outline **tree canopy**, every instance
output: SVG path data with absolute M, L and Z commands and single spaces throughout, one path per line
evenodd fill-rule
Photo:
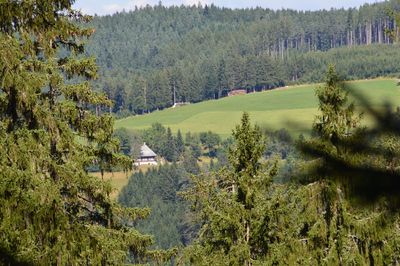
M 42 264 L 119 265 L 125 262 L 129 252 L 133 253 L 137 262 L 150 257 L 160 256 L 161 253 L 148 252 L 146 247 L 154 243 L 151 236 L 143 235 L 128 225 L 134 221 L 146 217 L 149 213 L 148 209 L 129 209 L 121 207 L 110 199 L 111 185 L 88 174 L 86 169 L 94 163 L 104 170 L 119 163 L 125 169 L 131 167 L 131 160 L 118 154 L 119 143 L 113 137 L 113 118 L 108 114 L 90 112 L 97 106 L 107 106 L 111 104 L 104 94 L 92 92 L 89 80 L 96 77 L 97 69 L 94 58 L 82 56 L 84 49 L 84 39 L 93 34 L 93 29 L 81 27 L 81 23 L 87 22 L 89 18 L 72 9 L 73 1 L 57 0 L 35 1 L 9 1 L 0 3 L 0 110 L 0 264 Z
M 295 83 L 324 82 L 325 68 L 332 63 L 336 64 L 338 72 L 349 79 L 361 79 L 396 74 L 400 72 L 398 61 L 400 53 L 397 45 L 393 45 L 394 39 L 391 33 L 397 31 L 397 25 L 394 17 L 390 15 L 389 9 L 396 6 L 393 1 L 384 3 L 366 4 L 358 8 L 325 10 L 317 11 L 273 10 L 260 8 L 240 9 L 221 8 L 214 5 L 180 6 L 165 7 L 161 5 L 150 6 L 112 15 L 95 17 L 91 24 L 96 30 L 88 44 L 87 54 L 95 56 L 100 68 L 101 75 L 96 85 L 97 90 L 105 92 L 115 104 L 112 110 L 120 116 L 144 113 L 173 106 L 176 102 L 195 102 L 223 97 L 231 90 L 242 89 L 249 91 L 261 91 Z
M 316 94 L 319 99 L 320 114 L 316 116 L 314 126 L 315 134 L 309 138 L 299 140 L 300 148 L 306 153 L 304 157 L 297 158 L 297 172 L 292 172 L 292 182 L 280 183 L 272 182 L 278 168 L 273 160 L 260 160 L 263 148 L 259 130 L 250 126 L 247 114 L 242 117 L 241 123 L 233 132 L 234 143 L 229 152 L 229 167 L 210 174 L 194 177 L 192 185 L 184 195 L 191 201 L 201 227 L 196 240 L 186 248 L 182 261 L 196 265 L 282 265 L 305 264 L 309 265 L 396 264 L 400 255 L 398 227 L 399 223 L 398 198 L 389 184 L 398 189 L 398 168 L 397 153 L 391 153 L 398 142 L 398 134 L 391 126 L 398 116 L 385 127 L 373 128 L 369 130 L 357 127 L 359 119 L 352 104 L 347 103 L 347 93 L 334 68 L 329 67 L 326 77 L 326 83 L 316 89 Z M 368 196 L 368 203 L 359 200 L 359 195 Z

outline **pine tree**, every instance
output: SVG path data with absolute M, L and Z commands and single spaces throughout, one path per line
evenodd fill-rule
M 104 95 L 92 92 L 88 80 L 97 77 L 94 59 L 81 56 L 84 51 L 83 38 L 90 36 L 93 30 L 80 27 L 78 22 L 86 22 L 89 18 L 71 9 L 72 1 L 10 1 L 0 3 L 0 54 L 2 59 L 0 63 L 0 225 L 0 263 L 9 264 L 31 263 L 41 265 L 87 265 L 124 264 L 129 250 L 138 258 L 161 255 L 157 252 L 147 252 L 147 247 L 152 244 L 152 238 L 126 226 L 138 219 L 146 217 L 150 211 L 146 209 L 124 209 L 110 199 L 111 185 L 89 175 L 86 170 L 91 164 L 97 164 L 103 171 L 118 163 L 127 170 L 132 162 L 124 156 L 117 155 L 118 143 L 113 137 L 113 118 L 105 113 L 98 116 L 89 111 L 90 107 L 111 105 Z

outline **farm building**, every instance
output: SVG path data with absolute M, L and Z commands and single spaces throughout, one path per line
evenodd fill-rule
M 242 95 L 247 94 L 247 90 L 245 89 L 237 89 L 230 91 L 229 93 L 228 91 L 228 96 Z
M 140 157 L 136 160 L 135 160 L 134 164 L 137 166 L 144 165 L 157 165 L 157 154 L 153 151 L 144 143 L 141 147 L 140 153 Z

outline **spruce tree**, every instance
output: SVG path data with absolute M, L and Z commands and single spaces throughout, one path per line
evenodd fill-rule
M 165 159 L 171 162 L 176 162 L 178 155 L 177 149 L 176 146 L 176 140 L 174 136 L 173 136 L 170 128 L 169 127 L 167 128 L 166 139 L 164 143 L 164 153 Z
M 399 214 L 388 212 L 388 203 L 384 197 L 372 205 L 359 205 L 358 194 L 371 195 L 365 190 L 370 184 L 370 173 L 375 178 L 384 176 L 386 171 L 380 171 L 387 167 L 381 159 L 382 156 L 374 144 L 370 145 L 365 135 L 365 129 L 357 128 L 361 117 L 356 115 L 353 104 L 347 104 L 347 95 L 334 67 L 330 66 L 327 73 L 326 83 L 317 89 L 316 94 L 319 100 L 320 115 L 317 116 L 313 128 L 316 134 L 312 139 L 302 141 L 301 148 L 309 156 L 314 156 L 305 166 L 306 171 L 305 175 L 312 176 L 311 181 L 316 181 L 303 188 L 299 189 L 299 193 L 313 194 L 316 196 L 308 196 L 307 207 L 305 207 L 305 215 L 298 213 L 296 218 L 303 223 L 301 234 L 313 260 L 319 264 L 323 263 L 340 265 L 357 264 L 396 264 L 399 256 L 399 238 L 396 233 L 399 221 Z M 379 191 L 383 178 L 373 180 L 375 185 L 373 189 Z M 373 167 L 378 160 L 380 165 L 378 171 Z M 369 156 L 373 148 L 376 154 Z M 311 182 L 307 178 L 304 182 Z
M 229 151 L 229 168 L 224 168 L 218 172 L 203 176 L 193 177 L 193 186 L 183 195 L 193 202 L 193 206 L 198 212 L 202 224 L 197 242 L 187 248 L 187 258 L 194 265 L 213 265 L 217 264 L 226 265 L 250 265 L 254 262 L 261 262 L 266 251 L 259 246 L 264 246 L 259 233 L 259 226 L 262 222 L 263 216 L 259 213 L 264 209 L 266 202 L 265 197 L 269 188 L 271 177 L 276 174 L 276 167 L 275 163 L 269 170 L 263 169 L 263 165 L 260 160 L 265 146 L 263 138 L 259 128 L 250 124 L 249 114 L 244 113 L 240 123 L 233 132 L 234 144 Z
M 147 252 L 146 247 L 152 244 L 152 238 L 126 226 L 138 219 L 146 217 L 150 211 L 146 209 L 124 209 L 110 199 L 111 185 L 89 175 L 86 169 L 94 163 L 104 170 L 118 163 L 127 170 L 132 162 L 125 157 L 117 154 L 119 143 L 113 137 L 113 118 L 106 114 L 93 114 L 90 109 L 103 106 L 110 106 L 111 102 L 103 95 L 92 92 L 89 80 L 96 77 L 95 59 L 82 56 L 84 49 L 83 40 L 92 34 L 94 30 L 79 27 L 80 23 L 86 22 L 89 18 L 72 9 L 73 0 L 19 1 L 6 0 L 0 3 L 0 105 L 0 262 L 7 265 L 25 263 L 41 265 L 120 265 L 125 262 L 129 251 L 134 254 L 137 262 L 142 258 L 161 254 L 156 252 Z
M 182 155 L 185 150 L 185 146 L 182 135 L 180 130 L 178 130 L 176 140 L 176 146 L 177 154 Z
M 356 117 L 353 103 L 347 104 L 348 95 L 344 90 L 344 85 L 341 81 L 333 65 L 330 65 L 327 72 L 325 84 L 316 89 L 316 95 L 319 101 L 319 109 L 321 114 L 316 116 L 316 119 L 314 123 L 313 128 L 321 138 L 325 139 L 338 148 L 336 145 L 340 140 L 347 137 L 352 134 L 352 130 L 356 129 L 360 120 L 360 116 Z

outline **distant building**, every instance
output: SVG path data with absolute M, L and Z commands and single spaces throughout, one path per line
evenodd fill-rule
M 237 89 L 233 90 L 229 92 L 228 93 L 228 98 L 229 96 L 242 95 L 247 94 L 247 90 L 245 89 Z
M 144 143 L 141 147 L 140 151 L 140 155 L 138 159 L 136 161 L 135 159 L 134 165 L 138 166 L 143 165 L 157 165 L 157 154 L 153 151 Z
M 191 104 L 190 102 L 177 102 L 171 107 L 174 108 L 179 107 Z

